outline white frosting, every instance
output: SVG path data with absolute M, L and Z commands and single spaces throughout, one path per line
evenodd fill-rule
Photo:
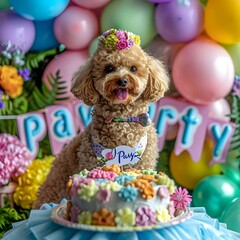
M 91 201 L 89 202 L 86 201 L 82 199 L 78 196 L 71 196 L 71 201 L 74 206 L 78 206 L 81 210 L 86 211 L 95 212 L 103 208 L 107 208 L 109 210 L 113 212 L 117 211 L 118 209 L 127 208 L 127 207 L 133 210 L 134 212 L 138 207 L 148 206 L 155 210 L 159 208 L 168 208 L 168 206 L 170 202 L 170 196 L 169 196 L 165 198 L 160 198 L 157 193 L 158 189 L 162 186 L 160 185 L 154 187 L 155 192 L 155 196 L 151 199 L 148 200 L 142 199 L 140 191 L 138 196 L 135 201 L 129 202 L 125 201 L 120 197 L 119 196 L 119 191 L 113 192 L 115 191 L 111 191 L 111 195 L 109 201 L 106 203 L 101 203 L 97 198 L 96 200 L 96 196 L 92 197 Z

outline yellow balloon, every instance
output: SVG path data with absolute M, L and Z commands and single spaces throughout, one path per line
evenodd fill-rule
M 232 44 L 240 42 L 240 0 L 208 0 L 205 10 L 205 27 L 208 34 L 211 38 L 218 42 L 228 44 Z
M 170 167 L 170 171 L 175 181 L 180 185 L 190 190 L 194 189 L 194 188 L 201 179 L 207 176 L 215 174 L 219 174 L 221 171 L 220 165 L 218 164 L 213 164 L 210 168 L 209 164 L 210 160 L 211 162 L 213 145 L 210 140 L 206 140 L 204 146 L 201 157 L 199 161 L 200 162 L 194 162 L 191 157 L 189 153 L 186 151 L 182 152 L 180 155 L 176 156 L 174 152 L 174 150 L 171 154 L 169 163 Z

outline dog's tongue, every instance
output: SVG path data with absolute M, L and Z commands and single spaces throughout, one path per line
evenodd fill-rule
M 116 94 L 119 100 L 124 100 L 128 97 L 128 93 L 127 89 L 122 89 L 120 88 L 116 90 Z

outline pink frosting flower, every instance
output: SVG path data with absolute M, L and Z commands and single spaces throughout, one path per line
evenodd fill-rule
M 118 30 L 115 34 L 118 39 L 127 39 L 128 37 L 126 32 L 122 30 Z
M 128 41 L 125 39 L 120 39 L 116 45 L 117 49 L 120 50 L 126 49 L 129 48 Z
M 9 134 L 0 134 L 0 187 L 4 185 L 8 184 L 12 177 L 17 177 L 25 172 L 26 168 L 30 165 L 32 159 L 31 158 L 30 152 L 26 146 L 22 144 L 18 138 Z
M 96 194 L 96 198 L 102 203 L 107 203 L 109 200 L 111 196 L 111 191 L 108 189 L 100 189 Z
M 184 188 L 179 187 L 178 190 L 177 188 L 173 194 L 171 194 L 170 198 L 174 203 L 174 205 L 175 209 L 184 210 L 192 200 L 192 198 L 189 194 L 188 196 L 188 191 Z
M 160 186 L 157 192 L 158 196 L 161 198 L 167 198 L 169 195 L 169 191 L 167 187 L 165 186 Z
M 107 154 L 105 155 L 108 160 L 110 160 L 114 157 L 113 156 L 112 152 L 107 152 L 109 153 L 105 153 Z
M 144 207 L 139 207 L 136 212 L 136 225 L 139 226 L 147 226 L 151 225 L 156 224 L 156 215 L 155 211 L 153 211 L 151 207 L 146 206 Z
M 168 210 L 171 217 L 174 217 L 175 210 L 174 203 L 175 202 L 171 201 L 168 206 Z
M 80 208 L 77 206 L 72 206 L 70 212 L 71 221 L 75 223 L 78 223 L 78 216 L 80 212 Z
M 104 171 L 99 168 L 95 169 L 89 172 L 87 175 L 88 178 L 99 179 L 106 179 L 110 181 L 114 181 L 114 179 L 117 175 L 118 176 L 115 172 L 105 171 Z

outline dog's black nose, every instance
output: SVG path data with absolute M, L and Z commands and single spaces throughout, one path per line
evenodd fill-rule
M 118 85 L 122 87 L 126 87 L 128 83 L 128 80 L 125 78 L 120 78 L 117 82 Z

